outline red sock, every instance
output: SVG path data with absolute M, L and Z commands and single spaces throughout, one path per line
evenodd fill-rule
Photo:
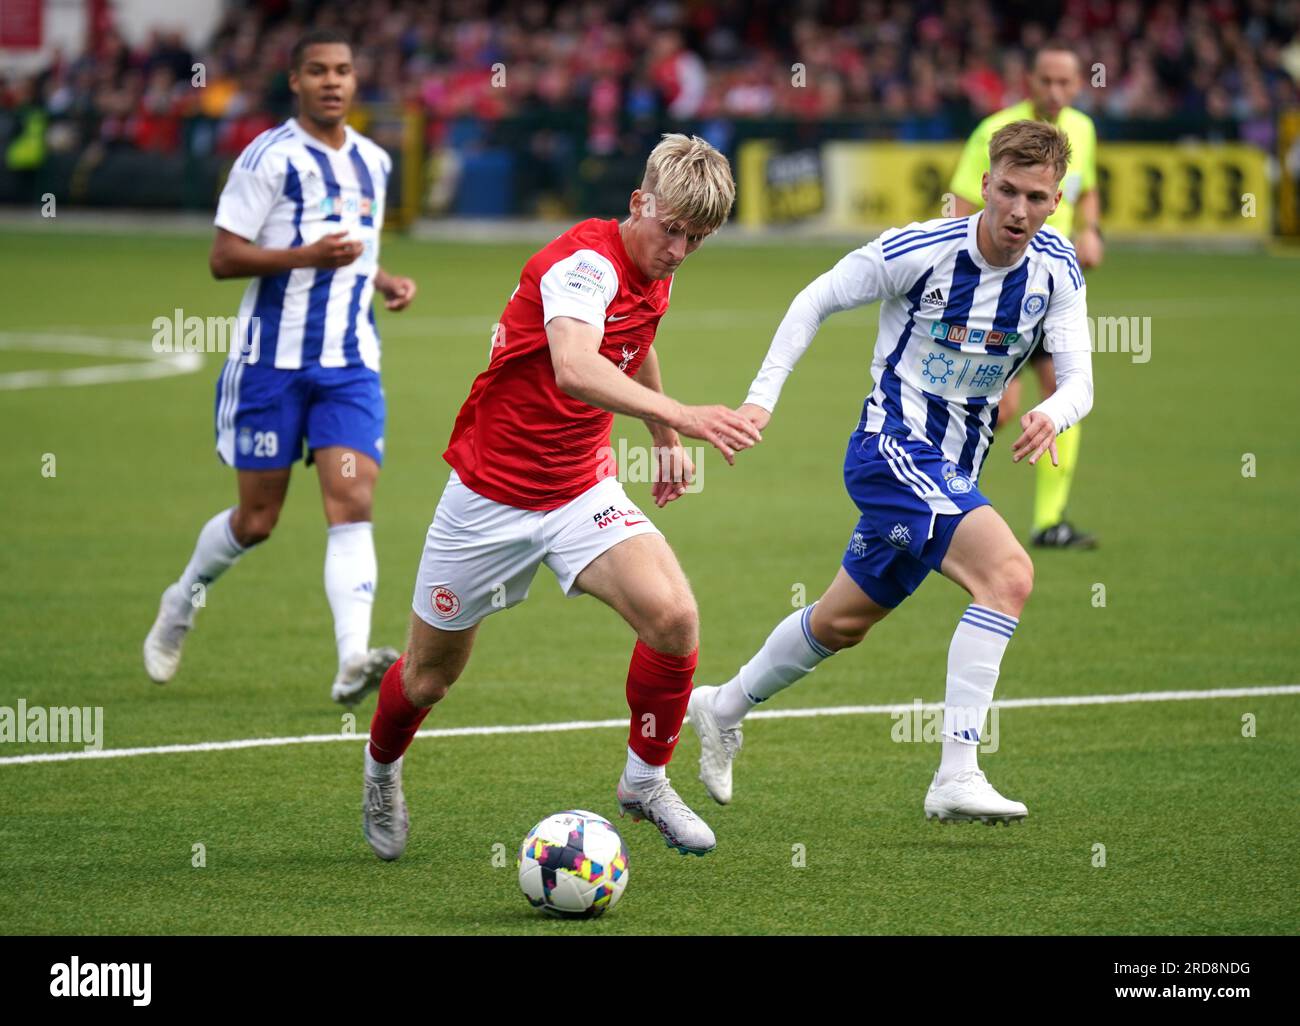
M 403 657 L 398 659 L 385 673 L 379 690 L 377 706 L 371 725 L 369 747 L 372 757 L 379 763 L 391 763 L 403 755 L 432 707 L 418 708 L 412 705 L 404 693 L 402 682 Z
M 693 674 L 698 662 L 698 649 L 685 657 L 659 652 L 638 640 L 632 655 L 626 687 L 627 701 L 632 713 L 629 746 L 642 760 L 652 765 L 666 765 L 670 760 L 684 720 L 691 691 Z

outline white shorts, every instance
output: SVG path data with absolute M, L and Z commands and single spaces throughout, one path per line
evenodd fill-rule
M 661 534 L 651 521 L 630 502 L 617 478 L 607 477 L 565 505 L 550 511 L 527 510 L 495 502 L 473 491 L 452 471 L 428 532 L 420 564 L 413 599 L 413 611 L 432 627 L 455 631 L 468 629 L 489 615 L 524 601 L 538 567 L 543 563 L 555 574 L 562 589 L 570 598 L 583 593 L 575 586 L 576 577 L 596 558 L 620 542 L 641 534 Z

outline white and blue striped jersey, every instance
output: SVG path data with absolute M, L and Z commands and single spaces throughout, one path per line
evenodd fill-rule
M 981 212 L 963 218 L 934 220 L 887 231 L 871 243 L 851 253 L 797 296 L 781 325 L 746 401 L 773 410 L 782 385 L 825 317 L 837 311 L 881 301 L 871 372 L 875 384 L 864 405 L 861 430 L 930 443 L 975 480 L 991 443 L 997 405 L 1009 379 L 1017 373 L 1037 344 L 1054 353 L 1090 351 L 1085 284 L 1071 242 L 1046 225 L 1032 237 L 1021 260 L 1008 268 L 990 265 L 979 252 L 976 234 Z
M 219 201 L 214 225 L 266 248 L 288 248 L 309 245 L 328 234 L 344 231 L 364 244 L 362 255 L 349 265 L 334 269 L 303 268 L 250 280 L 239 309 L 240 325 L 247 325 L 242 354 L 236 347 L 230 358 L 285 369 L 298 369 L 315 364 L 326 367 L 364 366 L 379 371 L 380 347 L 372 309 L 375 276 L 379 266 L 379 237 L 384 215 L 386 186 L 392 161 L 381 147 L 348 127 L 343 148 L 336 150 L 309 135 L 292 119 L 256 138 L 236 160 Z

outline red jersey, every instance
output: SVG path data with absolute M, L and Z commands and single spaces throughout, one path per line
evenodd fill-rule
M 651 280 L 639 272 L 622 243 L 618 221 L 590 219 L 574 226 L 530 258 L 493 334 L 489 367 L 476 378 L 456 420 L 444 457 L 470 489 L 496 502 L 530 510 L 552 510 L 567 503 L 617 470 L 609 447 L 613 414 L 564 394 L 557 386 L 544 324 L 556 316 L 574 317 L 604 330 L 599 352 L 629 376 L 634 376 L 649 353 L 659 321 L 668 308 L 672 280 Z

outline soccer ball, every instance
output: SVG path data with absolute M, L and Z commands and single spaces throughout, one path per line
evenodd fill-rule
M 531 830 L 522 843 L 518 859 L 519 883 L 530 904 L 548 914 L 566 918 L 596 918 L 614 906 L 627 886 L 629 872 L 627 852 L 620 834 L 608 820 L 594 813 L 583 810 L 569 810 L 546 817 Z

